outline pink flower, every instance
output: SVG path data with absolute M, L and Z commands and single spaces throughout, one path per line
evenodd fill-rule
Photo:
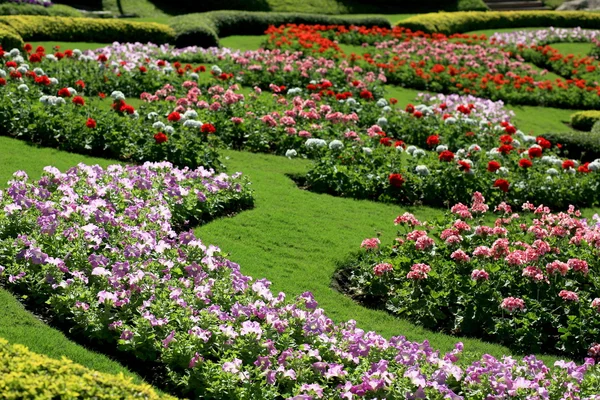
M 398 216 L 394 221 L 395 226 L 396 225 L 401 224 L 406 224 L 410 226 L 418 226 L 422 224 L 419 221 L 413 214 L 407 212 L 402 215 L 403 216 Z
M 451 235 L 453 236 L 449 236 L 445 241 L 446 244 L 451 245 L 459 244 L 463 240 L 461 236 L 459 235 Z
M 427 236 L 423 236 L 419 238 L 418 238 L 415 243 L 415 248 L 422 251 L 427 249 L 431 247 L 435 244 L 435 241 L 431 238 Z
M 389 272 L 393 270 L 393 265 L 388 263 L 380 263 L 373 267 L 373 273 L 377 276 L 382 276 L 384 273 Z
M 587 275 L 588 271 L 588 265 L 586 261 L 579 259 L 569 259 L 567 262 L 568 267 L 574 270 L 575 271 L 581 272 L 585 275 Z
M 489 274 L 485 271 L 476 269 L 472 271 L 471 278 L 476 281 L 485 280 L 489 280 Z
M 518 309 L 523 310 L 525 310 L 525 304 L 523 300 L 519 298 L 509 297 L 508 297 L 503 300 L 501 304 L 501 308 L 512 313 L 514 311 Z
M 558 273 L 563 276 L 564 276 L 568 273 L 569 268 L 568 264 L 557 260 L 553 262 L 546 265 L 546 269 L 548 274 L 551 275 Z
M 366 239 L 362 241 L 361 246 L 361 248 L 366 248 L 364 249 L 371 250 L 376 249 L 379 247 L 380 241 L 378 238 L 369 238 L 371 239 Z
M 419 264 L 415 264 L 411 267 L 411 271 L 407 274 L 407 279 L 416 280 L 422 280 L 427 278 L 427 274 L 431 271 L 431 267 L 426 264 L 420 263 Z
M 473 251 L 473 255 L 477 257 L 487 258 L 491 257 L 492 253 L 491 249 L 489 247 L 485 246 L 479 246 Z
M 463 250 L 460 249 L 453 252 L 450 257 L 454 260 L 458 262 L 469 262 L 470 260 L 470 258 L 468 254 L 463 251 Z
M 415 230 L 407 234 L 407 240 L 414 241 L 415 241 L 421 237 L 425 236 L 428 234 L 424 231 L 420 230 Z
M 600 298 L 595 298 L 591 303 L 591 307 L 594 308 L 599 312 L 600 312 Z
M 524 268 L 521 275 L 532 279 L 536 282 L 539 282 L 545 280 L 545 276 L 543 274 L 542 270 L 534 266 L 529 266 Z
M 559 293 L 559 297 L 566 301 L 570 301 L 577 302 L 579 299 L 578 295 L 574 292 L 565 290 L 561 290 Z
M 242 124 L 244 121 L 244 119 L 239 117 L 232 117 L 231 120 L 232 123 L 236 125 Z
M 451 212 L 458 215 L 459 216 L 464 219 L 472 219 L 473 217 L 469 209 L 466 205 L 465 205 L 461 203 L 455 205 L 451 208 Z
M 464 221 L 460 220 L 458 220 L 454 223 L 453 227 L 458 230 L 461 231 L 469 231 L 471 230 L 471 226 Z
M 510 206 L 504 202 L 501 202 L 495 209 L 495 211 L 498 211 L 508 214 L 512 213 L 512 210 Z

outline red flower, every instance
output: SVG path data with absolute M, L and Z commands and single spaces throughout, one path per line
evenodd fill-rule
M 395 98 L 390 98 L 390 103 L 393 105 L 397 104 L 398 102 L 399 101 Z
M 405 147 L 405 143 L 401 140 L 397 140 L 399 141 L 395 141 L 394 146 L 395 147 L 403 147 L 403 148 Z
M 496 172 L 501 166 L 499 162 L 495 161 L 491 161 L 488 163 L 487 170 L 490 172 Z
M 70 91 L 66 88 L 61 88 L 58 92 L 57 96 L 58 95 L 60 97 L 71 97 L 71 95 Z
M 158 144 L 161 144 L 168 141 L 168 137 L 164 133 L 160 132 L 154 135 L 155 142 Z
M 417 118 L 421 118 L 423 115 L 421 111 L 416 111 L 412 114 Z
M 106 94 L 102 92 L 100 92 L 99 91 L 98 96 L 103 99 L 106 98 Z
M 30 53 L 32 50 L 33 49 L 31 44 L 27 43 L 26 45 L 25 43 L 24 50 L 28 53 Z
M 179 121 L 181 118 L 181 116 L 179 112 L 173 111 L 175 112 L 170 113 L 168 117 L 168 121 L 175 122 Z
M 86 85 L 85 84 L 83 80 L 79 80 L 75 82 L 75 86 L 80 87 L 78 88 L 84 89 Z
M 454 153 L 448 150 L 443 150 L 439 155 L 439 160 L 442 161 L 449 162 L 453 160 L 454 158 Z
M 123 104 L 120 108 L 120 112 L 126 113 L 131 115 L 135 113 L 135 110 L 133 106 L 127 104 Z
M 39 53 L 44 54 L 45 52 L 45 48 L 42 46 L 38 46 L 36 49 L 36 53 Z
M 41 58 L 40 54 L 36 53 L 30 54 L 29 61 L 33 63 L 41 62 Z
M 500 142 L 504 144 L 511 144 L 513 142 L 513 138 L 509 135 L 502 135 L 500 138 Z
M 460 170 L 465 172 L 469 172 L 471 168 L 471 165 L 467 162 L 463 160 L 459 160 L 461 161 L 458 161 L 459 168 Z
M 64 58 L 65 56 L 65 54 L 61 52 L 57 52 L 54 54 L 57 59 L 60 60 Z
M 577 171 L 581 173 L 587 173 L 592 172 L 589 169 L 589 162 L 586 162 L 586 163 L 578 167 Z
M 401 174 L 390 174 L 388 179 L 391 186 L 398 188 L 399 188 L 403 185 L 405 181 Z
M 216 129 L 212 124 L 208 123 L 204 123 L 201 127 L 200 129 L 202 133 L 215 133 L 216 131 Z
M 72 100 L 72 103 L 76 105 L 84 106 L 85 105 L 85 101 L 83 97 L 79 96 L 75 96 Z
M 515 127 L 511 125 L 507 125 L 505 128 L 505 132 L 510 135 L 516 133 L 516 129 Z
M 167 63 L 163 60 L 158 60 L 157 62 L 157 66 L 160 67 L 164 67 L 166 64 Z
M 494 183 L 494 187 L 500 188 L 503 192 L 508 192 L 509 188 L 510 185 L 508 181 L 504 179 L 497 179 Z
M 409 113 L 414 113 L 414 106 L 412 104 L 408 104 L 405 109 L 406 112 Z
M 538 158 L 542 156 L 542 149 L 538 147 L 533 147 L 528 150 L 528 154 L 530 158 Z
M 360 93 L 360 97 L 367 100 L 371 100 L 374 98 L 372 93 L 368 90 L 367 89 L 363 89 Z
M 103 54 L 100 54 L 97 58 L 98 61 L 102 62 L 106 62 L 107 60 L 107 56 Z
M 537 137 L 536 140 L 537 144 L 543 148 L 544 149 L 550 149 L 552 145 L 551 146 L 551 142 L 546 139 L 542 137 Z
M 6 79 L 2 78 L 0 78 L 0 86 L 5 86 L 7 82 L 6 83 Z
M 467 137 L 471 137 L 475 136 L 475 133 L 471 131 L 469 131 L 465 133 L 466 138 Z
M 11 71 L 10 73 L 10 77 L 16 80 L 22 78 L 22 74 L 18 71 Z
M 86 122 L 86 127 L 92 129 L 96 128 L 97 125 L 95 120 L 91 118 L 88 118 Z
M 428 137 L 426 141 L 427 145 L 431 147 L 436 146 L 440 143 L 439 136 L 437 135 L 432 135 Z
M 563 169 L 567 169 L 574 168 L 575 167 L 575 163 L 571 160 L 566 160 L 562 163 L 562 167 Z
M 382 137 L 379 142 L 383 145 L 388 147 L 392 145 L 392 141 L 391 139 L 387 137 Z
M 7 62 L 6 63 L 6 67 L 9 68 L 11 67 L 16 68 L 18 67 L 17 63 L 14 61 L 9 61 Z
M 141 73 L 145 73 L 147 72 L 147 68 L 145 66 L 141 66 L 140 65 L 139 70 Z
M 197 68 L 199 70 L 197 71 L 204 72 L 206 71 L 206 67 L 202 65 Z
M 37 76 L 34 80 L 36 84 L 45 85 L 45 86 L 49 86 L 51 83 L 50 79 L 45 75 L 41 76 Z
M 498 150 L 501 154 L 506 155 L 510 153 L 514 148 L 512 145 L 508 144 L 504 144 L 499 147 Z
M 72 57 L 73 53 L 73 51 L 69 49 L 68 48 L 65 52 L 65 56 L 69 58 Z
M 445 103 L 441 103 L 439 106 L 441 110 L 446 110 L 447 108 L 447 104 Z
M 528 168 L 532 167 L 533 164 L 532 163 L 530 160 L 524 158 L 519 161 L 519 167 L 524 168 Z
M 181 67 L 181 63 L 177 61 L 174 63 L 173 64 L 173 65 L 175 69 L 179 69 Z

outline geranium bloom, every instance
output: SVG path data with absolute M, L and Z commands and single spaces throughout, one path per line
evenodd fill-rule
M 454 159 L 454 153 L 448 150 L 445 150 L 441 152 L 438 157 L 440 161 L 450 162 L 451 161 Z
M 418 250 L 422 251 L 427 249 L 431 247 L 435 244 L 435 241 L 431 238 L 427 236 L 422 236 L 415 241 L 415 248 Z
M 178 112 L 174 111 L 168 115 L 168 121 L 173 122 L 178 122 L 181 118 L 181 114 Z
M 440 143 L 440 140 L 438 135 L 432 135 L 428 137 L 426 141 L 427 145 L 431 147 L 436 146 Z
M 498 150 L 501 154 L 506 155 L 510 153 L 515 148 L 511 145 L 509 144 L 502 144 L 498 149 Z
M 85 105 L 85 101 L 83 97 L 79 96 L 75 96 L 72 100 L 72 103 L 76 105 L 84 106 Z
M 519 162 L 519 167 L 524 168 L 529 168 L 533 165 L 531 161 L 527 159 L 521 159 Z
M 494 187 L 497 187 L 504 192 L 508 192 L 509 191 L 509 187 L 510 185 L 508 181 L 504 179 L 497 179 L 494 183 Z
M 490 172 L 495 172 L 499 169 L 501 168 L 501 164 L 498 162 L 493 160 L 488 163 L 487 170 Z
M 541 149 L 549 149 L 552 147 L 551 142 L 546 139 L 542 137 L 537 137 L 536 140 L 537 144 L 543 148 Z
M 470 260 L 470 258 L 467 253 L 466 253 L 461 249 L 460 249 L 453 252 L 450 257 L 454 260 L 458 262 L 469 262 Z
M 377 276 L 381 276 L 385 273 L 393 270 L 393 265 L 388 263 L 382 263 L 375 265 L 373 268 L 373 273 Z
M 84 89 L 86 85 L 85 84 L 83 80 L 79 80 L 75 82 L 75 86 L 79 87 L 80 89 Z
M 423 114 L 422 112 L 417 110 L 418 111 L 416 111 L 413 113 L 414 117 L 419 118 L 420 118 L 424 115 Z
M 463 160 L 459 160 L 458 163 L 459 168 L 461 171 L 468 172 L 471 170 L 471 164 L 468 162 Z
M 476 281 L 485 280 L 489 280 L 489 274 L 485 271 L 476 269 L 472 271 L 471 278 L 472 279 Z
M 421 224 L 417 218 L 412 214 L 407 212 L 406 211 L 403 215 L 399 216 L 394 220 L 394 224 L 396 225 L 401 224 L 406 224 L 410 226 L 417 226 Z
M 394 187 L 399 188 L 403 185 L 405 181 L 401 174 L 394 173 L 389 175 L 388 179 L 391 186 Z
M 361 248 L 366 248 L 364 249 L 371 250 L 376 249 L 378 248 L 380 243 L 380 239 L 376 238 L 370 238 L 362 241 L 361 246 Z
M 67 89 L 69 88 L 62 88 L 58 91 L 57 95 L 60 97 L 71 97 L 71 92 Z
M 212 124 L 208 123 L 204 123 L 201 127 L 201 132 L 206 133 L 215 133 L 216 131 L 216 129 Z
M 534 266 L 529 266 L 524 268 L 521 275 L 532 279 L 536 282 L 539 282 L 545 280 L 545 276 L 543 274 L 542 270 Z
M 600 312 L 600 298 L 595 298 L 591 303 L 591 307 L 594 308 L 599 312 Z
M 585 275 L 589 274 L 588 273 L 588 264 L 586 261 L 579 259 L 569 259 L 567 262 L 567 266 L 575 271 L 581 272 Z
M 542 148 L 540 147 L 532 147 L 528 150 L 528 154 L 530 158 L 538 158 L 542 156 Z
M 29 60 L 30 62 L 34 63 L 41 62 L 42 57 L 41 56 L 39 53 L 34 53 L 30 55 Z
M 411 271 L 407 274 L 407 279 L 416 280 L 420 280 L 425 279 L 427 278 L 427 274 L 431 271 L 431 267 L 426 264 L 420 263 L 419 264 L 415 264 L 411 267 Z
M 561 290 L 559 293 L 559 297 L 566 301 L 570 301 L 577 302 L 579 299 L 578 295 L 574 292 L 565 290 Z
M 524 310 L 525 308 L 525 304 L 523 300 L 519 298 L 509 297 L 508 297 L 503 300 L 501 304 L 501 308 L 509 312 L 512 312 L 516 310 Z
M 575 167 L 575 165 L 574 161 L 570 160 L 565 160 L 562 164 L 562 168 L 566 170 L 566 169 L 570 169 Z
M 97 125 L 95 120 L 91 118 L 88 118 L 86 122 L 86 127 L 92 129 L 96 128 Z
M 168 141 L 168 139 L 167 135 L 161 132 L 154 134 L 155 143 L 161 144 Z
M 547 264 L 546 267 L 547 273 L 550 275 L 559 274 L 563 276 L 565 276 L 569 270 L 570 269 L 567 263 L 565 263 L 557 260 L 555 261 Z

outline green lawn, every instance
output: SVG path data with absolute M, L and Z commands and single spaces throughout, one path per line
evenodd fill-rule
M 597 47 L 591 43 L 554 43 L 550 46 L 558 50 L 563 54 L 573 54 L 577 56 L 587 56 L 594 47 Z

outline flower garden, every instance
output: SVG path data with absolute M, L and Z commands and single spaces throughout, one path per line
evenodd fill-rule
M 0 310 L 0 392 L 11 398 L 88 398 L 325 399 L 600 399 L 600 216 L 600 144 L 600 114 L 600 34 L 578 13 L 568 27 L 498 29 L 494 32 L 438 32 L 415 29 L 409 18 L 392 26 L 287 22 L 267 25 L 254 48 L 225 47 L 178 46 L 165 43 L 171 28 L 148 23 L 160 43 L 97 43 L 88 49 L 55 40 L 45 32 L 21 32 L 23 44 L 0 35 L 0 145 L 3 185 L 0 192 L 0 296 L 7 305 Z M 47 17 L 59 26 L 75 26 L 59 17 Z M 19 21 L 0 22 L 0 29 L 12 30 Z M 98 22 L 98 29 L 118 29 Z

